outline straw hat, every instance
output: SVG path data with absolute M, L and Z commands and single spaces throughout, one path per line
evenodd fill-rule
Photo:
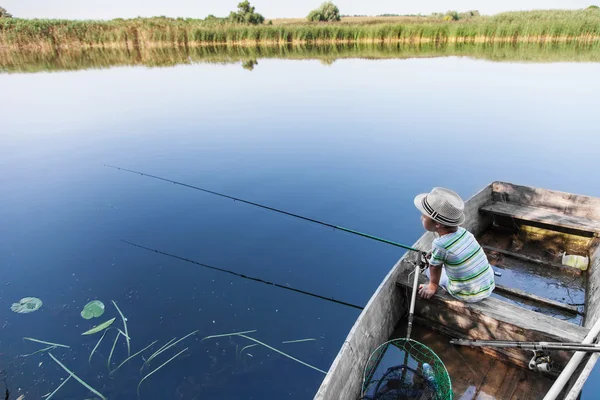
M 448 226 L 458 226 L 465 222 L 464 207 L 464 203 L 458 194 L 451 190 L 439 187 L 435 187 L 430 193 L 420 194 L 415 197 L 414 202 L 415 206 L 425 215 L 439 223 Z

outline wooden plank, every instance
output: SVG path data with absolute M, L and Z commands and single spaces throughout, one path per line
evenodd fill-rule
M 492 185 L 493 190 L 492 197 L 494 201 L 508 202 L 535 207 L 547 208 L 557 210 L 559 213 L 582 217 L 592 220 L 600 221 L 600 198 L 593 197 L 545 189 L 523 186 L 502 182 L 494 182 Z
M 550 227 L 561 227 L 576 231 L 595 233 L 600 233 L 600 221 L 577 216 L 560 213 L 559 211 L 511 203 L 495 202 L 479 208 L 483 212 L 503 216 L 510 217 L 525 221 L 533 222 Z
M 588 269 L 586 297 L 586 313 L 585 326 L 591 328 L 594 323 L 600 318 L 600 239 L 594 239 L 591 244 L 589 252 L 590 256 L 590 266 Z
M 506 250 L 484 245 L 482 247 L 486 253 L 494 252 L 513 258 L 520 260 L 537 264 L 547 267 L 555 268 L 555 269 L 570 273 L 572 274 L 581 275 L 582 271 L 580 269 L 541 259 L 541 258 L 534 257 L 519 253 L 513 252 Z
M 495 292 L 496 291 L 516 296 L 536 303 L 540 303 L 552 307 L 570 312 L 575 314 L 584 315 L 584 312 L 580 311 L 578 307 L 559 302 L 554 300 L 538 296 L 524 291 L 519 289 L 506 287 L 501 285 L 496 284 Z
M 415 313 L 425 321 L 427 325 L 432 327 L 444 326 L 448 333 L 455 337 L 485 340 L 512 340 L 516 341 L 581 342 L 587 333 L 588 329 L 508 303 L 496 298 L 491 297 L 477 303 L 465 303 L 453 298 L 444 291 L 440 291 L 430 300 L 419 299 L 416 304 Z M 490 353 L 502 354 L 512 360 L 515 364 L 527 367 L 530 357 L 528 353 L 518 349 L 491 349 Z M 559 369 L 563 368 L 570 358 L 571 354 L 563 351 L 553 352 L 555 363 Z M 397 283 L 408 291 L 411 284 L 404 275 Z M 426 283 L 426 279 L 422 276 L 422 282 Z

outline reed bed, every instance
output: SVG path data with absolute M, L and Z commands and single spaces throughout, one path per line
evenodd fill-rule
M 371 20 L 363 22 L 347 23 L 308 23 L 262 25 L 256 26 L 210 23 L 205 20 L 191 19 L 154 18 L 118 19 L 108 21 L 30 20 L 11 18 L 0 19 L 0 47 L 32 48 L 43 51 L 78 48 L 119 48 L 184 47 L 223 44 L 269 45 L 296 44 L 352 43 L 487 43 L 510 42 L 587 42 L 600 40 L 600 11 L 596 9 L 582 10 L 553 10 L 522 12 L 511 12 L 456 21 L 427 18 L 408 19 L 404 22 L 389 22 L 375 23 Z

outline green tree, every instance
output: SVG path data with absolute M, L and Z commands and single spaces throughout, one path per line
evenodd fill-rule
M 341 18 L 339 8 L 334 4 L 330 2 L 325 2 L 317 9 L 311 11 L 307 17 L 307 21 L 320 22 L 327 22 L 340 21 Z
M 600 7 L 596 5 L 592 5 L 586 8 L 589 10 L 596 10 L 600 9 Z
M 456 21 L 460 19 L 459 13 L 456 11 L 447 11 L 445 15 L 444 20 L 451 20 Z
M 238 4 L 238 9 L 237 13 L 232 11 L 229 16 L 229 20 L 233 23 L 246 24 L 258 25 L 263 23 L 265 18 L 260 14 L 255 12 L 255 7 L 251 6 L 248 0 L 245 0 Z
M 0 7 L 0 18 L 11 18 L 13 17 L 7 10 L 2 7 Z

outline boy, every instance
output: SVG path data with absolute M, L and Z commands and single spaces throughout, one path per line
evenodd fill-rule
M 435 187 L 430 193 L 417 195 L 414 200 L 414 204 L 422 213 L 421 220 L 424 228 L 428 231 L 437 233 L 438 237 L 433 241 L 429 262 L 430 267 L 427 274 L 430 279 L 428 284 L 419 286 L 419 296 L 428 300 L 435 294 L 439 286 L 448 291 L 453 297 L 466 302 L 477 302 L 490 296 L 495 287 L 494 273 L 483 250 L 473 235 L 459 225 L 465 222 L 464 209 L 464 204 L 459 195 L 448 189 Z

